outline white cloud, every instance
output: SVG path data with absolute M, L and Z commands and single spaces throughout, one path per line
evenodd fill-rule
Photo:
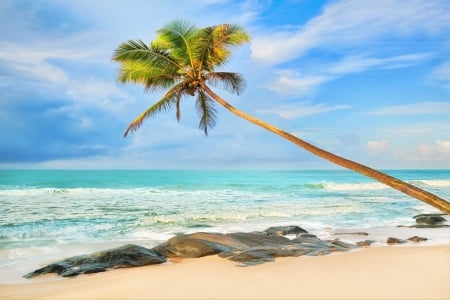
M 449 29 L 450 23 L 450 2 L 444 1 L 413 0 L 409 1 L 385 0 L 375 1 L 343 0 L 328 5 L 319 16 L 309 21 L 306 25 L 295 30 L 279 31 L 271 35 L 263 34 L 254 38 L 252 45 L 252 57 L 263 62 L 274 64 L 290 60 L 303 55 L 312 48 L 319 47 L 331 47 L 335 49 L 342 45 L 363 45 L 385 36 L 402 36 L 420 33 L 434 34 Z
M 443 141 L 440 140 L 436 141 L 436 147 L 439 152 L 446 154 L 450 154 L 450 141 Z
M 368 69 L 379 68 L 385 68 L 390 69 L 407 67 L 418 63 L 430 57 L 430 53 L 421 53 L 417 54 L 413 54 L 385 57 L 351 56 L 346 57 L 340 61 L 330 66 L 325 68 L 325 72 L 332 74 L 343 74 L 356 73 L 364 71 Z
M 325 76 L 301 75 L 289 70 L 282 70 L 277 73 L 278 78 L 272 83 L 267 87 L 271 90 L 281 94 L 301 96 L 306 94 L 313 90 L 320 85 L 330 80 L 332 78 Z
M 376 154 L 378 154 L 385 151 L 389 149 L 390 145 L 390 142 L 387 140 L 382 140 L 378 141 L 368 141 L 367 143 L 367 147 L 370 152 Z
M 430 156 L 435 154 L 435 151 L 431 145 L 427 144 L 423 143 L 425 144 L 420 144 L 418 147 L 418 151 L 421 156 Z
M 304 103 L 298 103 L 294 105 L 284 105 L 276 107 L 265 109 L 258 110 L 258 112 L 263 113 L 271 113 L 276 114 L 285 119 L 292 119 L 307 116 L 325 113 L 338 110 L 347 109 L 351 106 L 343 105 L 328 106 L 320 103 L 316 104 Z
M 69 58 L 80 57 L 80 54 L 60 49 L 46 50 L 41 49 L 41 50 L 23 47 L 10 43 L 0 42 L 0 61 L 2 61 L 12 69 L 20 72 L 31 77 L 55 83 L 62 83 L 67 82 L 68 78 L 65 72 L 60 68 L 48 62 L 48 59 L 55 58 Z
M 367 113 L 373 115 L 431 115 L 429 114 L 436 115 L 450 115 L 450 102 L 433 102 L 422 102 L 410 104 L 390 106 L 375 110 Z
M 433 82 L 437 82 L 438 84 L 442 84 L 445 88 L 450 88 L 450 61 L 446 61 L 444 62 L 434 69 L 430 76 L 430 81 Z
M 116 85 L 112 82 L 107 82 L 92 78 L 85 81 L 71 81 L 67 88 L 67 94 L 78 103 L 85 105 L 93 106 L 109 111 L 117 111 L 132 102 L 132 98 Z

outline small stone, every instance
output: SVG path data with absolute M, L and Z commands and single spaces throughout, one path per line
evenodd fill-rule
M 413 236 L 413 237 L 408 238 L 409 241 L 416 242 L 416 243 L 425 241 L 429 240 L 426 238 L 417 236 Z
M 360 241 L 356 243 L 358 245 L 356 246 L 363 247 L 367 247 L 372 246 L 370 245 L 374 243 L 377 241 L 371 240 L 363 240 L 365 241 Z
M 400 239 L 393 237 L 389 237 L 387 240 L 387 244 L 402 244 L 407 242 L 408 241 Z

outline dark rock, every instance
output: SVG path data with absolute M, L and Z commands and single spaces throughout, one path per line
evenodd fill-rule
M 175 237 L 168 240 L 168 241 L 153 248 L 153 250 L 161 255 L 168 257 L 180 257 L 191 258 L 217 254 L 222 252 L 226 252 L 238 249 L 247 249 L 257 247 L 278 247 L 295 244 L 290 240 L 281 236 L 268 236 L 258 233 L 231 233 L 227 234 L 217 233 L 205 233 L 199 232 Z
M 336 235 L 362 235 L 366 236 L 370 235 L 366 232 L 340 232 L 338 233 L 333 234 Z
M 356 243 L 357 246 L 362 247 L 367 247 L 376 242 L 377 241 L 371 240 L 363 240 L 365 241 L 360 241 Z
M 387 244 L 402 244 L 407 242 L 408 241 L 392 237 L 389 237 L 387 240 Z
M 450 225 L 442 224 L 436 224 L 432 225 L 424 224 L 415 224 L 413 225 L 406 226 L 404 225 L 398 225 L 397 227 L 415 228 L 445 228 L 450 227 Z
M 230 252 L 226 252 L 219 254 L 220 257 L 227 258 L 233 261 L 240 262 L 242 266 L 248 266 L 273 261 L 278 257 L 299 256 L 307 254 L 310 250 L 301 248 L 296 245 L 290 245 L 292 246 L 280 247 L 257 247 L 251 248 L 244 250 L 237 250 Z
M 336 251 L 347 251 L 357 246 L 337 240 L 324 241 L 296 226 L 285 226 L 283 227 L 272 227 L 263 232 L 242 232 L 225 234 L 200 232 L 196 233 L 176 236 L 161 244 L 151 249 L 134 245 L 130 245 L 86 255 L 76 256 L 54 263 L 30 273 L 24 276 L 28 278 L 49 273 L 56 273 L 65 277 L 70 277 L 85 274 L 105 271 L 112 268 L 119 268 L 163 263 L 170 257 L 192 258 L 218 254 L 222 257 L 238 262 L 243 265 L 252 265 L 272 261 L 278 257 L 308 255 L 324 255 Z M 282 236 L 286 234 L 297 234 L 296 238 L 292 240 Z
M 274 226 L 276 227 L 271 227 L 265 230 L 266 234 L 269 235 L 279 235 L 283 236 L 291 234 L 293 234 L 297 235 L 301 233 L 307 233 L 307 231 L 297 226 Z
M 336 240 L 327 241 L 330 243 L 336 247 L 337 247 L 338 250 L 342 251 L 346 251 L 352 249 L 357 248 L 357 246 L 353 244 L 348 243 L 338 240 L 340 239 L 334 239 Z
M 428 239 L 423 237 L 415 236 L 408 238 L 408 240 L 414 242 L 419 243 L 417 242 L 427 241 Z
M 173 237 L 166 242 L 154 247 L 152 250 L 163 256 L 170 257 L 194 258 L 217 254 L 218 253 L 231 250 L 242 245 L 228 238 L 227 235 L 220 233 L 196 233 L 178 236 Z
M 441 217 L 446 214 L 422 214 L 414 216 L 415 219 L 417 224 L 435 225 L 439 225 L 447 221 L 444 217 Z
M 24 276 L 26 278 L 31 278 L 40 275 L 51 273 L 56 273 L 61 276 L 68 277 L 84 274 L 100 272 L 106 271 L 107 269 L 158 264 L 165 262 L 166 258 L 154 252 L 150 249 L 136 245 L 126 245 L 121 247 L 93 253 L 94 254 L 71 257 L 59 262 L 51 264 L 47 266 L 34 271 Z
M 250 248 L 262 246 L 278 247 L 296 244 L 288 238 L 282 236 L 276 235 L 263 235 L 255 233 L 228 233 L 227 236 L 237 242 L 244 246 L 244 248 Z M 239 246 L 235 248 L 240 248 Z

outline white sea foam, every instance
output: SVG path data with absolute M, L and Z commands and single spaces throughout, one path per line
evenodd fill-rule
M 388 187 L 380 183 L 375 182 L 373 183 L 342 183 L 324 182 L 323 185 L 326 190 L 333 191 L 357 191 L 372 190 L 376 190 L 387 189 Z
M 415 180 L 410 182 L 413 184 L 416 184 L 421 185 L 433 187 L 450 187 L 450 180 Z

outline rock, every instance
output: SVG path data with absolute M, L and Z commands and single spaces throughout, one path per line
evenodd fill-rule
M 335 235 L 362 235 L 366 236 L 370 235 L 366 232 L 339 232 L 334 234 Z
M 31 278 L 40 275 L 51 273 L 56 273 L 64 277 L 69 277 L 81 274 L 86 274 L 106 271 L 106 270 L 114 268 L 123 268 L 127 267 L 149 265 L 154 264 L 158 264 L 166 262 L 166 258 L 154 252 L 150 249 L 136 245 L 129 244 L 121 247 L 93 253 L 94 254 L 71 257 L 59 262 L 51 264 L 25 275 L 24 278 Z
M 302 249 L 295 246 L 290 246 L 286 247 L 256 247 L 244 250 L 238 250 L 231 252 L 227 252 L 219 254 L 219 256 L 241 263 L 242 266 L 247 266 L 259 264 L 274 261 L 276 257 L 299 256 L 307 254 L 310 251 L 307 249 Z
M 427 241 L 428 239 L 423 237 L 415 236 L 408 238 L 407 240 L 418 243 L 418 242 Z
M 162 256 L 172 257 L 194 258 L 217 254 L 218 253 L 231 250 L 240 245 L 233 244 L 233 241 L 229 241 L 228 237 L 224 234 L 218 233 L 195 233 L 191 234 L 176 236 L 161 244 L 151 249 Z
M 443 217 L 441 217 L 445 214 L 422 214 L 414 216 L 415 219 L 417 224 L 436 225 L 440 225 L 445 222 L 448 221 Z
M 284 236 L 286 235 L 293 234 L 297 235 L 303 233 L 307 233 L 307 231 L 297 226 L 274 226 L 276 227 L 271 227 L 265 230 L 266 234 L 269 235 L 279 235 Z
M 389 237 L 387 240 L 387 244 L 402 244 L 407 242 L 408 241 L 392 237 Z
M 336 240 L 327 241 L 330 243 L 336 247 L 337 247 L 338 250 L 342 251 L 346 251 L 352 249 L 357 248 L 357 246 L 353 244 L 348 243 L 338 240 L 340 239 L 334 239 Z
M 217 233 L 201 233 L 196 233 L 173 237 L 166 242 L 153 248 L 153 250 L 161 255 L 168 257 L 181 257 L 188 258 L 199 257 L 216 254 L 223 252 L 227 252 L 238 249 L 242 250 L 257 247 L 278 247 L 295 244 L 290 240 L 281 236 L 268 236 L 258 233 L 231 233 L 227 234 Z
M 272 261 L 278 257 L 308 255 L 324 255 L 336 251 L 347 251 L 357 246 L 337 240 L 325 241 L 312 234 L 308 234 L 305 230 L 297 226 L 282 226 L 280 227 L 272 227 L 263 232 L 241 232 L 224 234 L 220 233 L 200 232 L 176 236 L 150 249 L 135 245 L 130 245 L 86 255 L 76 256 L 54 263 L 30 273 L 24 276 L 28 278 L 49 273 L 56 273 L 65 277 L 69 277 L 78 275 L 105 271 L 112 268 L 119 268 L 163 263 L 170 257 L 192 258 L 218 254 L 222 257 L 238 262 L 242 265 L 252 265 Z M 297 234 L 297 238 L 290 240 L 282 235 Z
M 357 246 L 362 247 L 367 247 L 376 242 L 377 241 L 371 240 L 363 240 L 365 241 L 360 241 L 356 243 Z

